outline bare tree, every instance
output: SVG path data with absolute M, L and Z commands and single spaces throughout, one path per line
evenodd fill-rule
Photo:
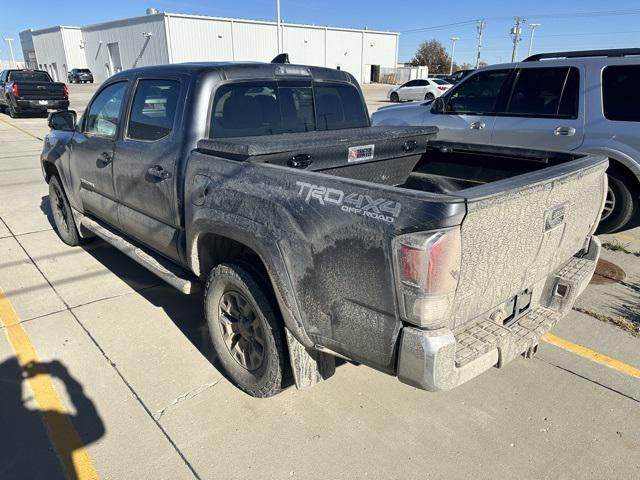
M 420 45 L 414 57 L 411 61 L 411 64 L 415 66 L 427 66 L 430 74 L 441 73 L 448 73 L 451 59 L 442 43 L 436 39 L 432 39 L 424 42 Z

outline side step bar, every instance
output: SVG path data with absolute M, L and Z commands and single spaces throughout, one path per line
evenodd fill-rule
M 173 287 L 185 294 L 191 294 L 199 289 L 200 285 L 195 276 L 186 270 L 172 264 L 167 260 L 135 244 L 130 240 L 122 236 L 109 228 L 98 222 L 83 215 L 81 222 L 81 226 L 102 239 L 125 254 Z

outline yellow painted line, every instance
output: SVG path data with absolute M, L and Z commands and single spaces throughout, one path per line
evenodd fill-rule
M 94 465 L 79 435 L 75 429 L 58 394 L 55 389 L 50 377 L 43 367 L 37 367 L 40 361 L 36 351 L 12 306 L 4 292 L 0 288 L 0 319 L 5 327 L 5 334 L 17 358 L 19 364 L 25 370 L 34 368 L 29 365 L 36 365 L 35 375 L 29 375 L 28 381 L 36 403 L 41 411 L 50 439 L 64 468 L 67 478 L 80 480 L 99 479 L 98 475 Z
M 631 377 L 640 378 L 640 369 L 581 345 L 574 343 L 550 333 L 547 333 L 542 337 L 546 342 L 573 353 L 582 357 L 620 372 Z
M 11 123 L 1 118 L 0 117 L 0 122 L 1 122 L 14 128 L 28 135 L 37 140 L 42 141 L 43 139 L 22 128 Z

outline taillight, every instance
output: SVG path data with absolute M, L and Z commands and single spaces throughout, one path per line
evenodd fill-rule
M 438 86 L 437 88 L 442 91 L 445 91 L 449 88 L 446 86 Z
M 458 284 L 461 258 L 461 240 L 459 227 L 418 233 L 400 236 L 394 239 L 393 244 L 396 284 L 401 316 L 406 321 L 422 327 L 435 328 L 443 326 L 448 318 Z
M 68 89 L 66 85 L 67 84 L 63 85 L 63 96 L 66 98 L 68 98 L 69 94 Z
M 14 83 L 11 88 L 13 98 L 14 97 L 19 97 L 20 95 L 20 93 L 18 85 Z

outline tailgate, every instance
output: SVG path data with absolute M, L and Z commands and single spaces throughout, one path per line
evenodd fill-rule
M 19 98 L 24 99 L 44 100 L 47 99 L 64 99 L 64 84 L 60 83 L 42 82 L 43 83 L 27 82 L 16 82 L 19 88 Z
M 452 313 L 452 327 L 457 327 L 507 301 L 556 271 L 584 247 L 586 239 L 593 231 L 599 219 L 607 187 L 606 176 L 607 158 L 589 155 L 570 162 L 458 192 L 465 197 L 468 203 L 467 213 L 461 226 L 462 252 L 460 276 Z M 532 291 L 533 298 L 541 292 Z

